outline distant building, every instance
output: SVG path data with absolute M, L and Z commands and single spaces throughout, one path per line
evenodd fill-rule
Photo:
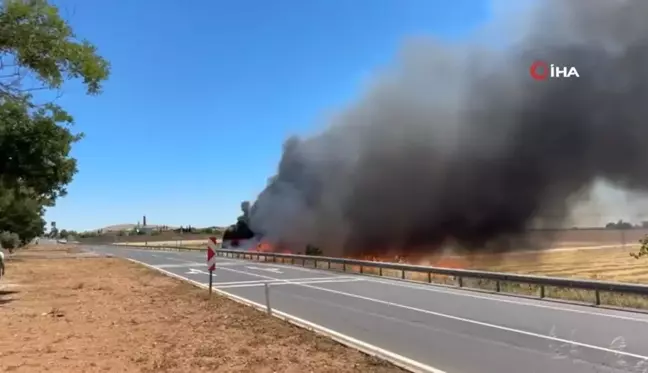
M 160 228 L 152 226 L 154 227 L 141 226 L 143 227 L 136 228 L 141 232 L 142 232 L 146 234 L 150 234 L 155 231 L 159 231 L 159 229 Z

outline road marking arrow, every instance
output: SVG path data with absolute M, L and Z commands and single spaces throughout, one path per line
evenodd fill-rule
M 209 275 L 209 272 L 204 271 L 192 268 L 190 268 L 188 273 L 187 271 L 186 274 L 204 274 Z M 213 274 L 213 276 L 216 276 L 216 274 Z
M 279 274 L 282 274 L 283 272 L 276 268 L 263 268 L 250 266 L 246 266 L 247 269 L 258 270 L 262 271 L 266 271 Z

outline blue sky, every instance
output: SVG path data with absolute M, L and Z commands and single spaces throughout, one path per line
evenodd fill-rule
M 323 116 L 353 102 L 368 76 L 393 60 L 402 42 L 409 37 L 427 35 L 449 39 L 460 38 L 491 17 L 488 0 L 196 0 L 192 1 L 148 0 L 57 0 L 63 16 L 69 20 L 78 35 L 93 42 L 112 65 L 112 75 L 100 97 L 87 97 L 79 84 L 69 84 L 59 102 L 75 116 L 75 129 L 87 135 L 72 151 L 78 160 L 79 172 L 68 189 L 69 194 L 46 212 L 46 220 L 55 221 L 60 228 L 83 230 L 124 223 L 135 223 L 145 214 L 150 224 L 207 226 L 231 224 L 238 215 L 241 200 L 254 200 L 276 168 L 284 139 L 291 134 L 306 134 L 320 124 Z

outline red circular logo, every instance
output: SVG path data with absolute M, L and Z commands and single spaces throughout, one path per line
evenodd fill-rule
M 529 71 L 531 76 L 534 80 L 545 80 L 548 78 L 549 74 L 549 67 L 547 63 L 543 61 L 535 61 L 530 67 Z

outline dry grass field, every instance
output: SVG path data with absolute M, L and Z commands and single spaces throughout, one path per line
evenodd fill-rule
M 617 230 L 603 229 L 595 230 L 569 230 L 556 232 L 551 238 L 555 240 L 550 250 L 531 253 L 518 253 L 496 258 L 487 256 L 477 257 L 465 264 L 466 268 L 503 272 L 523 273 L 528 274 L 583 278 L 625 282 L 633 282 L 648 283 L 648 259 L 636 259 L 630 256 L 630 252 L 636 252 L 640 246 L 638 241 L 648 234 L 648 229 Z
M 514 255 L 500 259 L 481 258 L 468 264 L 468 268 L 502 272 L 508 272 L 565 277 L 585 278 L 625 282 L 641 282 L 648 283 L 648 260 L 635 259 L 629 255 L 634 249 L 627 247 L 612 248 L 548 251 L 537 254 L 523 255 L 525 254 Z

